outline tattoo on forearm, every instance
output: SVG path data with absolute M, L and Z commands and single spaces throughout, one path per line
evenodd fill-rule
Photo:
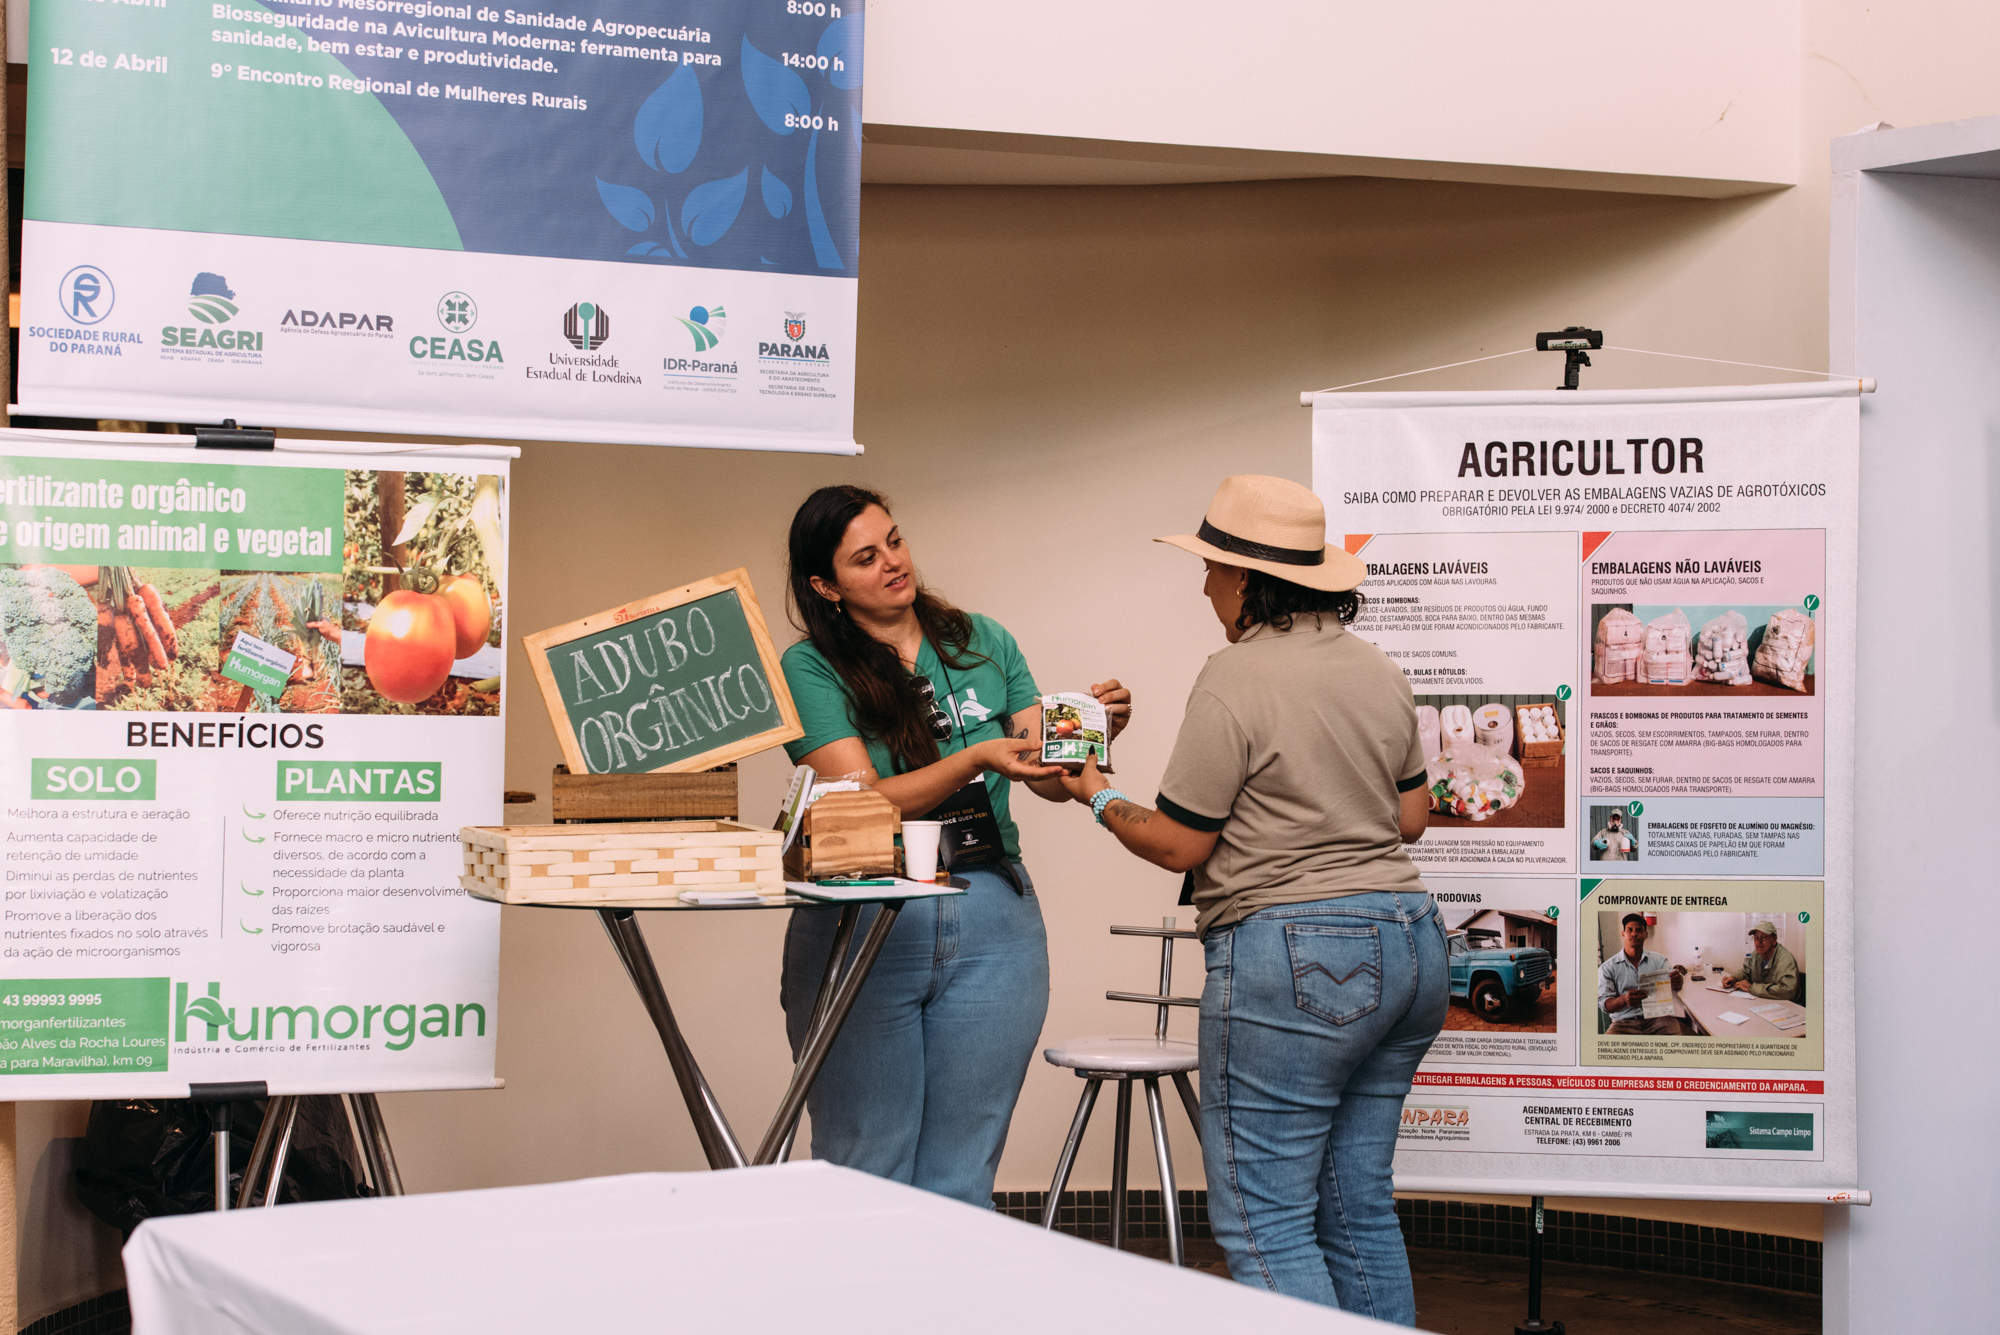
M 1013 734 L 1014 738 L 1018 740 L 1027 740 L 1030 736 L 1030 731 L 1025 726 Z
M 1153 812 L 1149 809 L 1127 800 L 1115 800 L 1106 807 L 1106 815 L 1132 825 L 1143 825 L 1149 822 Z

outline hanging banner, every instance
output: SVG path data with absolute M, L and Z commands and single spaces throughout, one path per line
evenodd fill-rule
M 6 869 L 0 919 L 0 1099 L 185 1096 L 190 1083 L 263 1079 L 276 1094 L 491 1086 L 497 1028 L 498 910 L 459 889 L 461 825 L 500 823 L 503 761 L 508 448 L 400 449 L 289 441 L 279 453 L 195 450 L 185 438 L 117 434 L 4 432 L 0 434 L 0 830 Z
M 280 0 L 174 5 L 43 4 L 33 9 L 21 305 L 20 411 L 35 415 L 182 422 L 236 420 L 326 429 L 852 453 L 862 70 L 862 7 L 801 0 L 595 0 L 549 11 L 416 0 Z
M 1413 854 L 1441 906 L 1451 962 L 1451 1012 L 1405 1106 L 1396 1173 L 1402 1187 L 1577 1194 L 1717 1193 L 1735 1198 L 1836 1199 L 1856 1186 L 1851 860 L 1858 439 L 1856 384 L 1646 391 L 1315 395 L 1313 480 L 1333 531 L 1368 564 L 1367 605 L 1354 629 L 1393 656 L 1412 680 L 1428 757 L 1432 816 Z

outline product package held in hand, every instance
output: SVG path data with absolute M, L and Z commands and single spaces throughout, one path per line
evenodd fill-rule
M 1110 773 L 1108 716 L 1105 707 L 1089 694 L 1063 693 L 1042 696 L 1042 731 L 1041 764 L 1060 765 L 1079 771 L 1094 754 L 1100 772 Z

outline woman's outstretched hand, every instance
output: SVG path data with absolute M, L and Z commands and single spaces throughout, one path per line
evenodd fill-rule
M 1090 686 L 1091 694 L 1100 704 L 1106 706 L 1108 727 L 1110 738 L 1115 739 L 1130 722 L 1132 693 L 1115 678 Z
M 1030 753 L 1040 753 L 1041 742 L 1031 738 L 1003 738 L 982 742 L 971 748 L 982 770 L 998 773 L 1011 780 L 1027 781 L 1066 776 L 1067 771 L 1062 766 L 1045 766 L 1029 759 Z
M 1062 771 L 1061 784 L 1074 800 L 1088 805 L 1098 792 L 1109 786 L 1109 782 L 1100 771 L 1094 754 L 1087 759 L 1083 768 L 1079 773 L 1073 775 Z

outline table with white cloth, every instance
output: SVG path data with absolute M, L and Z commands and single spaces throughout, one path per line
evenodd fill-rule
M 964 1335 L 969 1332 L 1244 1330 L 1267 1334 L 1388 1330 L 1386 1325 L 1076 1239 L 887 1180 L 819 1161 L 717 1172 L 655 1173 L 486 1190 L 291 1205 L 273 1209 L 164 1217 L 143 1222 L 123 1250 L 136 1335 L 357 1335 L 375 1333 L 673 1331 Z

